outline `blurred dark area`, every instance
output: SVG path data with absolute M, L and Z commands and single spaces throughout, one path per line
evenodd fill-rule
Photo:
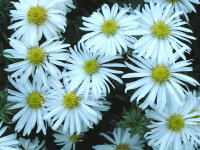
M 131 105 L 129 99 L 130 95 L 124 93 L 125 84 L 121 85 L 113 81 L 115 86 L 115 90 L 111 88 L 111 93 L 105 98 L 112 103 L 110 111 L 106 112 L 103 112 L 103 118 L 98 125 L 94 125 L 94 128 L 89 130 L 83 137 L 83 142 L 76 143 L 76 150 L 92 150 L 92 145 L 96 145 L 101 144 L 108 143 L 105 138 L 99 135 L 102 132 L 112 132 L 115 127 L 117 127 L 117 123 L 122 119 L 122 113 L 123 107 L 128 109 Z M 65 42 L 71 44 L 72 46 L 76 44 L 80 39 L 84 33 L 84 32 L 78 29 L 82 26 L 82 16 L 89 16 L 95 11 L 103 5 L 101 4 L 108 3 L 111 7 L 114 2 L 125 3 L 133 2 L 133 7 L 136 7 L 138 3 L 144 4 L 138 0 L 135 1 L 131 0 L 73 0 L 77 8 L 71 12 L 67 14 L 68 23 L 66 31 L 63 35 Z M 10 3 L 10 0 L 0 0 L 0 91 L 9 86 L 7 76 L 8 75 L 4 70 L 10 62 L 11 64 L 13 60 L 4 59 L 6 58 L 3 55 L 3 50 L 10 48 L 8 39 L 13 31 L 10 31 L 6 28 L 11 24 L 9 14 L 9 10 L 13 7 Z M 192 50 L 190 54 L 187 54 L 187 59 L 192 59 L 193 61 L 192 67 L 194 68 L 194 71 L 188 74 L 200 82 L 200 6 L 196 6 L 197 12 L 189 14 L 189 27 L 193 30 L 193 34 L 197 39 L 193 41 L 191 45 L 190 45 Z M 41 133 L 35 135 L 35 128 L 29 137 L 25 136 L 32 139 L 36 136 L 38 136 L 40 140 L 45 139 L 46 141 L 47 150 L 59 150 L 60 148 L 53 142 L 55 138 L 51 135 L 55 132 L 48 128 L 46 136 Z M 193 91 L 196 87 L 188 87 Z M 152 148 L 146 147 L 147 150 Z M 14 129 L 14 125 L 10 126 Z M 18 135 L 21 136 L 22 132 Z

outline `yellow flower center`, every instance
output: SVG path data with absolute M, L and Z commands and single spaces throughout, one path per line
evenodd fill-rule
M 27 103 L 31 109 L 36 110 L 34 109 L 38 109 L 42 107 L 42 103 L 46 102 L 45 101 L 41 93 L 37 92 L 33 92 L 29 94 L 27 98 Z
M 44 62 L 45 56 L 45 52 L 40 48 L 37 47 L 33 47 L 29 49 L 27 58 L 31 64 L 36 65 L 40 65 Z
M 115 20 L 108 20 L 106 21 L 105 21 L 101 27 L 101 29 L 102 33 L 108 36 L 114 35 L 117 31 L 118 30 L 118 26 Z
M 47 19 L 47 12 L 43 7 L 37 6 L 35 7 L 31 7 L 27 14 L 28 22 L 34 24 L 38 26 L 43 25 L 44 23 Z
M 125 144 L 121 144 L 117 146 L 116 149 L 117 150 L 130 150 L 132 149 L 128 146 L 130 145 Z
M 159 23 L 156 23 L 151 27 L 152 33 L 155 37 L 161 39 L 165 39 L 170 33 L 170 29 L 166 24 L 162 22 L 157 22 Z
M 170 76 L 170 72 L 168 68 L 164 66 L 160 66 L 158 65 L 152 70 L 151 74 L 151 78 L 156 82 L 160 84 L 164 83 L 168 80 Z
M 77 135 L 75 134 L 71 136 L 70 139 L 73 143 L 79 142 L 77 141 L 80 139 L 81 135 Z
M 88 60 L 90 61 L 86 61 L 84 65 L 84 69 L 87 74 L 90 75 L 91 75 L 97 72 L 99 68 L 99 64 L 98 63 L 96 60 Z
M 176 132 L 180 132 L 184 127 L 184 120 L 181 115 L 173 114 L 175 115 L 170 116 L 167 121 L 167 127 L 172 131 Z
M 175 3 L 179 2 L 179 0 L 165 0 L 170 3 Z
M 63 100 L 63 104 L 66 109 L 68 109 L 72 110 L 78 106 L 80 102 L 80 98 L 76 96 L 76 93 L 74 92 L 69 93 L 69 95 L 66 91 L 66 93 Z

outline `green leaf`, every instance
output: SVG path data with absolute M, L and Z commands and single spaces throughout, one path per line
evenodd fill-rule
M 129 131 L 131 135 L 133 135 L 137 133 L 138 134 L 143 138 L 144 134 L 148 131 L 147 125 L 151 124 L 150 123 L 150 121 L 147 117 L 146 119 L 144 112 L 135 106 L 136 107 L 131 107 L 131 109 L 129 110 L 123 109 L 123 114 L 122 118 L 125 120 L 120 121 L 118 124 L 119 127 L 124 128 L 131 128 L 131 130 Z

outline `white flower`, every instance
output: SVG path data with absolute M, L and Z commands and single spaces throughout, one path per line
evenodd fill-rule
M 197 105 L 199 105 L 200 103 L 196 100 L 196 96 L 189 93 L 190 94 L 186 94 L 184 101 L 184 105 L 180 107 L 174 107 L 169 103 L 168 103 L 163 111 L 164 112 L 158 112 L 157 109 L 153 110 L 146 110 L 146 114 L 147 118 L 149 118 L 153 120 L 151 125 L 146 126 L 151 130 L 145 134 L 145 139 L 149 140 L 148 145 L 157 147 L 160 150 L 169 150 L 167 149 L 171 148 L 174 150 L 183 150 L 183 148 L 186 148 L 186 150 L 192 150 L 192 146 L 197 147 L 197 144 L 200 144 L 200 139 L 199 141 L 200 133 L 199 127 L 200 123 L 199 124 L 200 120 L 199 115 L 200 115 L 200 111 L 195 109 Z M 169 99 L 171 97 L 166 97 Z M 173 96 L 172 98 L 173 101 Z
M 181 150 L 195 150 L 194 146 L 191 145 L 191 143 L 186 144 L 188 145 L 181 145 Z M 155 146 L 157 147 L 153 147 L 152 146 L 153 150 L 159 150 L 159 146 Z M 172 146 L 168 146 L 170 147 L 167 149 L 163 149 L 166 150 L 174 150 Z
M 153 61 L 150 59 L 145 60 L 145 59 L 138 57 L 137 60 L 129 57 L 129 58 L 135 65 L 130 64 L 126 62 L 124 63 L 133 71 L 135 72 L 131 73 L 128 73 L 123 76 L 123 78 L 128 78 L 137 79 L 137 80 L 126 84 L 126 90 L 125 88 L 126 93 L 129 90 L 134 89 L 138 89 L 134 93 L 131 98 L 132 102 L 136 97 L 137 103 L 143 98 L 147 96 L 144 101 L 140 106 L 144 110 L 148 105 L 152 106 L 155 102 L 157 100 L 156 104 L 159 109 L 159 111 L 162 111 L 167 103 L 171 100 L 172 104 L 176 107 L 182 105 L 182 100 L 185 96 L 185 94 L 183 94 L 187 91 L 181 86 L 183 86 L 187 88 L 186 84 L 183 83 L 186 82 L 195 86 L 200 84 L 197 81 L 190 77 L 184 74 L 180 73 L 181 72 L 187 72 L 192 71 L 192 67 L 187 67 L 192 63 L 188 60 L 178 61 L 174 63 L 167 62 L 161 63 L 157 63 Z M 173 97 L 173 99 L 167 99 L 167 97 Z
M 73 1 L 71 0 L 58 0 L 56 1 L 60 2 L 59 8 L 65 10 L 67 12 L 71 12 L 71 9 L 75 9 L 76 7 L 73 3 Z
M 150 58 L 159 62 L 160 62 L 164 59 L 168 59 L 173 62 L 175 58 L 174 57 L 174 53 L 176 52 L 184 59 L 186 59 L 184 55 L 184 51 L 185 52 L 189 53 L 191 49 L 190 48 L 184 41 L 191 43 L 189 39 L 195 39 L 194 37 L 189 35 L 189 33 L 192 33 L 192 30 L 182 26 L 183 25 L 187 24 L 187 22 L 182 21 L 178 16 L 183 13 L 179 11 L 174 11 L 172 5 L 161 5 L 158 3 L 154 5 L 151 1 L 150 6 L 146 4 L 142 11 L 142 13 L 138 11 L 135 11 L 138 16 L 140 16 L 140 26 L 138 29 L 127 31 L 127 34 L 141 35 L 142 36 L 134 45 L 134 49 L 133 53 L 137 53 L 139 56 L 143 56 L 146 58 Z
M 168 5 L 172 4 L 175 9 L 175 12 L 180 11 L 182 11 L 184 14 L 188 22 L 189 20 L 187 14 L 187 13 L 196 12 L 195 7 L 191 4 L 200 4 L 200 1 L 198 0 L 153 0 L 154 3 L 159 2 L 160 4 L 164 4 Z M 152 0 L 145 0 L 149 2 Z
M 106 134 L 102 133 L 100 134 L 103 136 L 110 142 L 113 144 L 109 144 L 99 145 L 93 146 L 93 149 L 98 150 L 143 150 L 144 148 L 144 141 L 142 140 L 141 139 L 138 134 L 136 134 L 132 136 L 131 135 L 128 131 L 130 130 L 129 128 L 125 129 L 117 128 L 115 128 L 112 133 L 114 137 L 115 138 L 112 138 Z
M 65 145 L 59 150 L 71 150 L 71 149 L 75 150 L 75 146 L 77 142 L 82 141 L 81 138 L 83 135 L 83 133 L 70 135 L 69 131 L 67 132 L 63 132 L 63 125 L 60 126 L 62 127 L 60 127 L 55 131 L 58 132 L 52 135 L 56 138 L 55 139 L 54 142 L 58 145 Z M 81 131 L 84 132 L 86 131 Z
M 63 131 L 64 132 L 70 131 L 70 135 L 76 134 L 80 134 L 81 130 L 81 127 L 86 126 L 90 128 L 92 128 L 92 124 L 97 124 L 102 118 L 101 110 L 102 111 L 108 111 L 110 103 L 105 100 L 102 98 L 95 100 L 89 93 L 88 99 L 84 99 L 84 94 L 79 95 L 74 91 L 69 92 L 70 87 L 67 83 L 64 88 L 61 83 L 55 78 L 49 78 L 49 83 L 54 89 L 51 90 L 49 95 L 48 97 L 48 101 L 44 104 L 46 107 L 48 112 L 44 117 L 44 119 L 52 119 L 52 129 L 55 130 L 64 122 Z
M 47 150 L 45 146 L 45 140 L 44 140 L 40 143 L 39 139 L 38 138 L 37 136 L 32 142 L 30 139 L 19 138 L 21 146 L 24 148 L 22 149 L 18 149 L 21 150 Z
M 42 130 L 45 135 L 46 133 L 46 125 L 44 119 L 43 121 L 43 116 L 45 112 L 45 108 L 43 106 L 43 102 L 44 104 L 47 100 L 47 96 L 48 88 L 35 80 L 34 77 L 32 83 L 28 80 L 27 80 L 25 84 L 19 84 L 9 77 L 8 78 L 10 82 L 18 91 L 16 91 L 9 89 L 8 92 L 10 95 L 8 96 L 8 100 L 9 102 L 13 102 L 17 103 L 10 108 L 11 109 L 20 109 L 13 117 L 12 121 L 15 122 L 18 120 L 15 129 L 18 133 L 19 132 L 24 128 L 23 133 L 23 135 L 30 134 L 32 130 L 35 126 L 37 123 L 37 129 L 36 133 L 38 133 Z
M 16 38 L 21 40 L 25 43 L 32 43 L 32 44 L 38 41 L 42 38 L 43 34 L 47 40 L 57 37 L 61 31 L 65 32 L 66 22 L 66 18 L 65 16 L 66 12 L 62 10 L 57 7 L 58 3 L 56 0 L 21 0 L 18 2 L 11 2 L 13 3 L 16 10 L 12 10 L 10 11 L 12 19 L 12 21 L 18 21 L 7 28 L 11 29 L 15 29 L 16 30 L 14 34 L 10 37 L 12 38 L 16 37 Z
M 20 81 L 21 83 L 25 83 L 30 75 L 35 75 L 38 81 L 40 78 L 47 86 L 45 73 L 48 73 L 54 76 L 61 78 L 62 76 L 61 72 L 60 71 L 55 65 L 64 66 L 64 64 L 59 60 L 66 60 L 67 56 L 66 50 L 64 48 L 68 47 L 69 45 L 70 44 L 65 44 L 64 45 L 62 41 L 53 41 L 56 39 L 52 39 L 45 42 L 39 46 L 39 45 L 30 46 L 26 46 L 21 42 L 17 40 L 11 39 L 10 40 L 10 45 L 14 48 L 12 49 L 8 49 L 3 52 L 9 53 L 4 56 L 14 59 L 19 60 L 21 61 L 9 65 L 6 71 L 11 72 L 15 71 L 11 76 L 12 78 L 20 76 L 21 80 Z
M 116 68 L 121 67 L 125 67 L 125 65 L 118 63 L 111 63 L 110 61 L 116 60 L 122 58 L 119 56 L 110 56 L 100 55 L 97 53 L 89 51 L 82 43 L 82 49 L 80 45 L 78 45 L 78 49 L 75 45 L 74 49 L 70 48 L 70 50 L 71 54 L 67 60 L 65 60 L 69 63 L 65 66 L 69 71 L 63 73 L 63 76 L 68 78 L 70 81 L 70 90 L 74 90 L 78 88 L 78 93 L 83 93 L 84 91 L 86 98 L 91 87 L 92 96 L 93 94 L 95 98 L 97 98 L 110 92 L 110 89 L 108 83 L 112 85 L 114 89 L 114 87 L 109 78 L 110 78 L 117 81 L 122 84 L 123 82 L 120 78 L 115 75 L 120 74 L 124 73 L 123 72 L 118 70 L 111 69 L 111 67 Z
M 126 31 L 132 30 L 138 27 L 138 22 L 136 21 L 137 17 L 133 15 L 127 15 L 130 9 L 126 8 L 121 8 L 120 10 L 118 4 L 114 4 L 111 10 L 107 4 L 104 4 L 101 9 L 102 9 L 102 13 L 100 13 L 98 9 L 98 11 L 93 13 L 90 17 L 83 17 L 84 23 L 83 21 L 83 25 L 86 27 L 81 27 L 80 29 L 85 31 L 89 31 L 91 33 L 88 33 L 82 37 L 81 42 L 86 41 L 85 43 L 88 48 L 92 48 L 91 50 L 96 51 L 94 52 L 98 51 L 102 54 L 111 55 L 116 55 L 118 51 L 122 55 L 123 51 L 127 52 L 128 48 L 133 46 L 131 45 L 135 42 L 135 38 L 134 38 L 123 33 Z
M 6 131 L 8 128 L 8 126 L 6 126 L 2 127 L 3 122 L 1 120 L 0 125 L 0 150 L 18 150 L 19 142 L 16 138 L 18 136 L 15 134 L 11 134 L 4 136 L 2 136 Z

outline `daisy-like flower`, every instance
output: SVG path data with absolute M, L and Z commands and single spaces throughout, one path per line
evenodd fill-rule
M 144 141 L 142 140 L 141 139 L 138 134 L 131 136 L 129 132 L 127 132 L 131 129 L 127 128 L 128 129 L 115 128 L 112 133 L 114 137 L 114 138 L 111 137 L 106 134 L 102 133 L 100 134 L 103 136 L 110 142 L 113 144 L 109 144 L 99 145 L 93 146 L 93 149 L 96 150 L 143 150 L 144 148 Z
M 48 82 L 52 87 L 53 88 L 50 92 L 49 96 L 48 97 L 48 101 L 43 105 L 45 105 L 48 112 L 44 117 L 44 119 L 50 119 L 50 117 L 52 121 L 51 126 L 52 124 L 52 129 L 55 130 L 63 123 L 64 123 L 62 131 L 65 132 L 69 131 L 72 136 L 74 133 L 79 134 L 81 133 L 81 127 L 85 126 L 91 128 L 93 124 L 97 124 L 102 118 L 101 110 L 102 111 L 108 111 L 110 103 L 105 100 L 102 98 L 95 100 L 89 93 L 88 99 L 84 99 L 84 94 L 78 94 L 74 91 L 69 92 L 70 87 L 69 84 L 65 84 L 64 88 L 61 83 L 55 78 L 49 78 Z
M 54 142 L 58 145 L 63 145 L 63 147 L 59 150 L 71 150 L 71 149 L 75 150 L 75 147 L 76 143 L 82 141 L 81 138 L 83 135 L 83 133 L 70 135 L 70 133 L 68 132 L 63 132 L 63 125 L 60 126 L 62 127 L 57 128 L 59 129 L 55 131 L 58 132 L 52 135 L 56 138 L 55 139 Z
M 83 23 L 84 27 L 79 28 L 84 31 L 88 31 L 91 33 L 88 33 L 82 37 L 81 42 L 86 41 L 85 43 L 88 48 L 92 48 L 91 50 L 95 51 L 99 51 L 101 54 L 112 55 L 116 55 L 118 51 L 122 55 L 123 51 L 127 52 L 128 47 L 132 47 L 132 45 L 135 41 L 135 38 L 131 37 L 130 35 L 128 36 L 123 32 L 131 30 L 138 28 L 138 22 L 136 21 L 138 17 L 134 15 L 127 15 L 128 11 L 129 13 L 129 8 L 120 8 L 120 10 L 118 4 L 114 4 L 111 10 L 107 4 L 104 4 L 101 9 L 102 13 L 99 11 L 95 12 L 89 17 L 83 17 L 84 22 Z
M 153 0 L 154 3 L 159 2 L 160 4 L 164 4 L 168 5 L 172 4 L 175 9 L 175 12 L 180 11 L 182 11 L 183 12 L 185 17 L 186 17 L 187 21 L 189 21 L 187 14 L 187 13 L 196 12 L 196 10 L 194 6 L 192 5 L 195 4 L 200 4 L 200 1 L 198 0 Z M 151 0 L 147 0 L 145 1 L 149 1 Z
M 136 97 L 137 103 L 143 98 L 147 96 L 143 103 L 139 106 L 143 109 L 145 109 L 148 105 L 152 106 L 155 102 L 157 100 L 156 104 L 159 109 L 159 111 L 162 111 L 167 103 L 171 100 L 172 104 L 174 104 L 175 107 L 179 106 L 183 104 L 182 100 L 185 96 L 186 90 L 181 86 L 188 87 L 183 83 L 186 82 L 195 86 L 200 84 L 197 81 L 190 77 L 186 75 L 181 73 L 182 72 L 187 72 L 192 71 L 192 67 L 187 67 L 192 63 L 188 60 L 178 61 L 174 63 L 169 62 L 161 63 L 157 63 L 150 59 L 146 59 L 146 60 L 140 57 L 134 59 L 129 57 L 129 58 L 135 65 L 130 64 L 126 62 L 124 63 L 133 71 L 135 72 L 131 73 L 128 73 L 124 75 L 123 74 L 123 78 L 128 78 L 137 79 L 137 80 L 126 84 L 126 87 L 125 92 L 132 89 L 136 89 L 136 93 L 135 91 L 130 100 L 133 101 Z M 166 98 L 170 96 L 174 97 L 172 98 L 174 99 L 168 99 Z
M 194 148 L 195 147 L 191 145 L 191 143 L 186 144 L 188 145 L 182 145 L 181 143 L 181 150 L 197 150 Z M 153 150 L 159 150 L 159 146 L 155 146 L 157 147 L 153 147 L 152 146 Z M 168 149 L 163 149 L 166 150 L 174 150 L 172 146 L 171 147 L 170 145 Z
M 19 112 L 14 115 L 12 121 L 15 122 L 18 120 L 15 129 L 18 133 L 19 132 L 24 128 L 23 133 L 23 135 L 30 134 L 33 128 L 35 127 L 35 126 L 37 122 L 37 131 L 35 132 L 39 133 L 42 130 L 45 135 L 46 133 L 46 127 L 44 119 L 43 121 L 43 116 L 45 112 L 45 108 L 43 106 L 43 102 L 44 104 L 47 100 L 47 96 L 48 88 L 40 83 L 41 82 L 37 82 L 34 78 L 32 84 L 29 80 L 24 84 L 19 84 L 9 77 L 8 78 L 10 82 L 18 91 L 16 91 L 9 89 L 8 92 L 10 94 L 8 97 L 8 101 L 11 102 L 15 102 L 16 104 L 9 109 L 20 109 Z
M 189 53 L 191 49 L 188 45 L 183 42 L 184 41 L 189 42 L 190 44 L 190 39 L 195 39 L 194 37 L 189 35 L 188 33 L 192 33 L 192 30 L 182 26 L 183 25 L 188 23 L 183 21 L 178 17 L 183 13 L 179 11 L 174 11 L 173 6 L 171 5 L 165 6 L 167 5 L 160 5 L 159 3 L 155 4 L 152 3 L 154 2 L 150 2 L 150 6 L 146 4 L 142 11 L 142 13 L 138 11 L 135 11 L 138 16 L 140 16 L 140 26 L 139 28 L 135 30 L 131 30 L 127 31 L 127 34 L 133 35 L 132 34 L 143 36 L 134 44 L 134 53 L 138 54 L 139 56 L 143 56 L 146 58 L 150 58 L 159 62 L 160 62 L 164 59 L 168 59 L 173 62 L 174 60 L 174 53 L 176 52 L 184 59 L 186 59 L 184 55 L 184 51 L 185 52 Z
M 70 81 L 70 90 L 74 90 L 78 88 L 78 92 L 81 93 L 85 92 L 86 97 L 91 87 L 92 95 L 96 98 L 100 97 L 103 93 L 105 96 L 107 92 L 111 92 L 108 83 L 109 83 L 114 87 L 109 78 L 113 79 L 122 84 L 123 82 L 120 78 L 115 75 L 117 74 L 121 74 L 124 72 L 117 70 L 112 69 L 109 67 L 117 68 L 121 67 L 125 67 L 125 65 L 118 63 L 111 63 L 110 61 L 116 60 L 122 58 L 119 56 L 109 56 L 101 55 L 98 53 L 93 52 L 89 51 L 82 43 L 82 49 L 80 44 L 77 49 L 76 45 L 73 50 L 71 47 L 70 50 L 71 54 L 67 60 L 66 60 L 69 64 L 66 65 L 66 68 L 70 71 L 63 73 L 63 76 L 68 78 Z
M 39 139 L 38 138 L 37 136 L 32 142 L 31 139 L 29 139 L 19 138 L 21 146 L 24 148 L 22 149 L 18 149 L 21 150 L 47 150 L 45 146 L 45 140 L 44 140 L 40 143 Z
M 50 40 L 45 42 L 39 46 L 39 45 L 30 46 L 26 46 L 21 42 L 17 40 L 11 39 L 10 40 L 10 45 L 14 48 L 12 49 L 8 49 L 4 51 L 8 54 L 4 56 L 14 59 L 20 60 L 20 61 L 9 65 L 6 71 L 11 72 L 15 71 L 11 76 L 12 78 L 20 76 L 21 80 L 19 80 L 23 83 L 25 83 L 30 75 L 34 74 L 38 81 L 40 79 L 47 86 L 45 73 L 48 73 L 54 76 L 61 78 L 62 76 L 61 72 L 60 71 L 55 65 L 63 66 L 64 64 L 59 60 L 66 60 L 67 56 L 66 50 L 64 48 L 68 47 L 69 45 L 70 44 L 65 44 L 64 45 L 62 41 L 53 41 L 56 39 L 52 39 Z
M 195 110 L 197 104 L 199 106 L 199 102 L 195 100 L 196 98 L 190 94 L 186 95 L 184 101 L 184 105 L 179 107 L 172 107 L 171 103 L 168 103 L 164 110 L 162 112 L 158 112 L 157 109 L 151 110 L 146 110 L 146 114 L 147 118 L 149 118 L 153 120 L 151 125 L 146 126 L 151 130 L 145 134 L 145 138 L 150 141 L 147 143 L 151 146 L 159 147 L 157 148 L 160 150 L 169 150 L 167 149 L 171 148 L 174 150 L 183 150 L 183 148 L 192 150 L 191 148 L 194 147 L 198 147 L 196 146 L 200 144 L 199 136 L 200 138 L 199 124 L 200 126 L 200 119 L 198 116 L 200 115 L 200 111 L 199 110 Z M 172 99 L 174 98 L 172 97 L 167 97 Z
M 4 127 L 2 126 L 3 122 L 1 120 L 0 125 L 0 150 L 18 150 L 19 141 L 16 139 L 17 135 L 15 134 L 11 134 L 4 136 L 3 135 L 6 131 L 8 128 L 8 126 L 4 126 Z
M 66 22 L 66 18 L 65 16 L 66 12 L 58 7 L 57 8 L 58 2 L 55 0 L 33 0 L 35 1 L 29 0 L 21 0 L 18 2 L 12 2 L 16 10 L 11 10 L 10 13 L 11 13 L 12 21 L 18 21 L 8 27 L 10 29 L 14 29 L 16 30 L 11 37 L 11 38 L 15 38 L 19 39 L 25 43 L 32 43 L 32 44 L 40 40 L 43 34 L 47 40 L 57 37 L 61 31 L 65 31 Z

